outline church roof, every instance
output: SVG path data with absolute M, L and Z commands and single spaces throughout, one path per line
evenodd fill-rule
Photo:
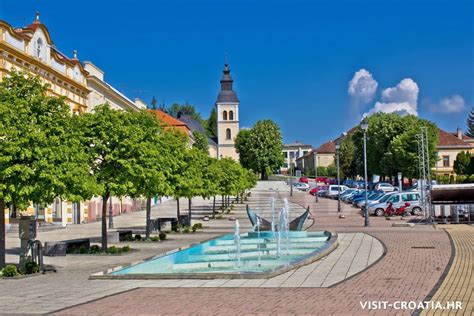
M 216 141 L 212 138 L 207 137 L 207 134 L 205 129 L 200 122 L 194 119 L 190 116 L 186 114 L 183 114 L 179 116 L 179 120 L 183 122 L 188 126 L 191 131 L 192 132 L 196 131 L 202 134 L 208 138 L 208 143 L 211 145 L 217 145 Z
M 235 92 L 233 89 L 233 80 L 230 74 L 230 69 L 227 63 L 226 65 L 225 63 L 222 77 L 220 81 L 221 85 L 221 89 L 218 95 L 216 103 L 224 103 L 229 102 L 234 103 L 238 103 L 239 101 Z

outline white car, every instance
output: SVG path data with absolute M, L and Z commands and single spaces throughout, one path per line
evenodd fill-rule
M 340 191 L 340 193 L 341 193 L 350 188 L 346 187 L 348 186 L 340 185 L 340 189 L 338 189 L 338 185 L 329 185 L 326 195 L 327 197 L 335 199 L 338 197 Z
M 306 183 L 299 182 L 294 184 L 293 183 L 293 187 L 296 189 L 303 191 L 308 191 L 309 189 L 309 185 Z
M 375 185 L 375 190 L 380 190 L 386 192 L 392 192 L 397 190 L 399 189 L 395 187 L 388 183 L 379 183 Z

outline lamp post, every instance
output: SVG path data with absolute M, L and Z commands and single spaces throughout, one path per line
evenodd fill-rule
M 315 202 L 318 202 L 318 190 L 317 173 L 317 153 L 315 150 L 314 155 L 315 177 L 316 192 L 315 193 Z
M 364 226 L 367 227 L 369 226 L 368 202 L 368 186 L 367 165 L 367 152 L 366 148 L 367 130 L 369 125 L 368 122 L 367 118 L 364 118 L 361 123 L 361 129 L 363 130 L 364 136 L 363 134 L 364 152 L 364 176 L 365 196 L 364 217 Z
M 336 155 L 337 171 L 337 175 L 338 193 L 338 200 L 337 211 L 340 212 L 341 212 L 340 198 L 340 183 L 339 158 L 340 140 L 340 138 L 339 137 L 336 141 L 335 147 L 336 151 Z

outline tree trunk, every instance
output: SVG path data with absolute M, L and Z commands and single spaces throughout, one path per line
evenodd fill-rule
M 225 202 L 224 195 L 222 195 L 222 209 L 226 208 L 225 207 Z
M 102 197 L 102 217 L 101 221 L 102 227 L 102 251 L 106 252 L 108 247 L 107 242 L 107 201 L 110 195 L 110 192 L 106 192 Z
M 213 196 L 213 218 L 215 218 L 215 214 L 216 214 L 215 210 L 216 202 L 216 196 Z
M 176 198 L 177 204 L 177 218 L 179 222 L 180 213 L 180 209 L 179 198 Z
M 150 228 L 151 214 L 151 197 L 148 197 L 146 203 L 146 238 L 147 240 L 150 238 L 150 234 L 151 226 Z
M 191 210 L 192 202 L 192 198 L 189 198 L 188 201 L 188 226 L 191 226 Z
M 2 269 L 5 265 L 5 254 L 6 250 L 5 235 L 5 203 L 4 199 L 0 199 L 0 269 Z

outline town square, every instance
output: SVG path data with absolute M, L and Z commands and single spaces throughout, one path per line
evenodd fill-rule
M 279 0 L 275 1 L 207 0 L 94 2 L 90 0 L 68 3 L 57 1 L 0 1 L 0 315 L 470 315 L 474 315 L 474 100 L 473 3 L 469 1 Z

